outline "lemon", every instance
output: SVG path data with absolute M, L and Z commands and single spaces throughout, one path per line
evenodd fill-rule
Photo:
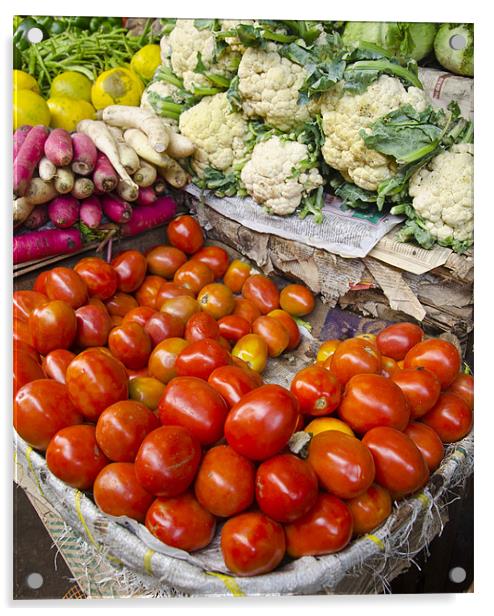
M 39 86 L 36 80 L 32 76 L 25 72 L 20 70 L 13 70 L 13 79 L 14 89 L 25 90 L 30 90 L 37 93 L 40 91 Z
M 92 83 L 86 76 L 79 72 L 73 71 L 65 71 L 54 78 L 51 85 L 50 93 L 50 97 L 57 97 L 64 96 L 75 99 L 91 102 L 91 91 Z
M 76 130 L 77 123 L 81 120 L 86 119 L 94 119 L 95 115 L 95 109 L 90 103 L 84 100 L 78 100 L 64 96 L 50 97 L 47 102 L 51 115 L 51 126 L 54 128 L 62 128 L 68 131 L 72 131 Z
M 133 106 L 138 106 L 144 89 L 144 85 L 138 75 L 131 70 L 123 67 L 108 70 L 100 74 L 92 86 L 91 95 L 92 103 L 97 110 L 102 109 L 110 105 L 117 104 Z
M 131 69 L 141 77 L 145 81 L 151 80 L 156 70 L 161 63 L 160 46 L 155 44 L 148 44 L 135 53 L 131 60 Z
M 29 125 L 33 126 L 43 124 L 41 125 L 50 126 L 50 111 L 46 101 L 37 93 L 28 89 L 16 89 L 13 94 L 13 120 L 14 130 L 23 125 Z

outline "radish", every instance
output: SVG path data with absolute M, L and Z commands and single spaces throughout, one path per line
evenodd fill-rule
M 131 185 L 123 180 L 120 180 L 117 186 L 117 190 L 116 191 L 119 197 L 124 200 L 129 202 L 133 202 L 138 198 L 139 190 L 138 186 L 135 184 Z
M 154 184 L 153 186 L 155 193 L 159 196 L 163 195 L 168 191 L 166 182 L 162 178 L 158 178 Z
M 115 105 L 111 105 L 103 109 L 102 118 L 107 124 L 122 128 L 131 128 L 140 129 L 146 136 L 151 147 L 157 152 L 163 152 L 167 149 L 170 140 L 169 133 L 169 129 L 154 112 L 133 106 Z
M 158 197 L 153 188 L 152 187 L 139 188 L 139 193 L 136 201 L 136 205 L 143 206 L 150 205 L 156 201 Z
M 122 130 L 113 126 L 107 126 L 110 132 L 114 138 L 117 146 L 118 154 L 120 161 L 127 172 L 131 175 L 135 173 L 139 169 L 140 163 L 139 158 L 134 150 L 129 146 L 127 144 L 124 139 Z
M 55 177 L 57 170 L 56 166 L 45 156 L 40 160 L 38 167 L 38 173 L 40 178 L 44 181 L 50 181 Z
M 73 156 L 73 148 L 71 136 L 67 131 L 61 128 L 54 128 L 48 137 L 44 145 L 44 152 L 46 157 L 57 167 L 66 167 L 71 163 Z
M 28 218 L 35 207 L 36 206 L 32 204 L 24 197 L 20 197 L 13 200 L 13 224 L 14 228 L 16 228 L 25 222 L 26 219 Z
M 52 223 L 56 226 L 63 229 L 70 227 L 79 219 L 79 202 L 73 197 L 69 195 L 57 197 L 48 206 L 48 215 Z
M 116 188 L 119 180 L 118 176 L 106 155 L 100 152 L 98 155 L 95 169 L 93 175 L 93 180 L 95 187 L 103 192 L 110 192 Z
M 53 182 L 46 182 L 39 178 L 33 178 L 30 183 L 25 193 L 24 198 L 32 205 L 39 205 L 50 201 L 59 195 L 58 194 Z
M 118 223 L 124 223 L 129 221 L 133 215 L 132 207 L 126 202 L 114 195 L 103 195 L 101 198 L 101 203 L 105 216 L 113 222 Z
M 169 160 L 173 162 L 168 167 L 164 168 L 158 168 L 158 174 L 164 179 L 172 186 L 176 188 L 183 188 L 189 181 L 189 176 L 186 172 L 173 158 Z
M 23 125 L 16 130 L 13 136 L 13 159 L 14 161 L 18 153 L 28 134 L 31 130 L 33 126 L 27 125 Z
M 144 160 L 140 160 L 140 166 L 134 175 L 133 178 L 136 183 L 139 187 L 147 187 L 151 185 L 155 182 L 157 177 L 157 173 L 156 168 L 151 165 Z
M 159 198 L 151 205 L 145 205 L 138 207 L 133 210 L 133 214 L 131 220 L 121 226 L 121 232 L 122 236 L 133 236 L 162 224 L 166 222 L 176 214 L 177 208 L 176 202 L 169 196 Z
M 31 230 L 37 229 L 47 223 L 49 219 L 48 212 L 46 203 L 35 207 L 29 216 L 24 222 L 24 227 Z
M 79 213 L 80 221 L 90 228 L 95 229 L 99 227 L 101 223 L 103 213 L 101 203 L 98 197 L 93 195 L 82 202 Z
M 71 135 L 73 149 L 72 170 L 79 175 L 86 176 L 90 174 L 95 169 L 97 158 L 97 149 L 90 137 L 83 133 L 77 132 Z
M 74 185 L 71 192 L 72 196 L 79 200 L 85 199 L 89 197 L 93 194 L 94 188 L 94 184 L 90 178 L 84 177 L 80 177 L 75 180 Z
M 67 167 L 63 168 L 58 168 L 55 176 L 54 183 L 55 188 L 59 194 L 66 194 L 71 192 L 74 186 L 75 179 L 73 171 L 70 168 Z
M 13 190 L 19 196 L 23 196 L 26 191 L 39 162 L 43 156 L 44 150 L 44 145 L 49 133 L 48 127 L 39 125 L 32 128 L 27 135 L 18 152 L 14 162 L 14 173 Z
M 59 229 L 42 230 L 30 231 L 13 237 L 13 260 L 14 264 L 24 263 L 30 261 L 60 254 L 65 254 L 70 253 L 82 248 L 82 237 L 80 231 L 76 229 L 63 230 Z

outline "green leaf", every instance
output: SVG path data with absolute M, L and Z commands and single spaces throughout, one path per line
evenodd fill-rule
M 234 111 L 242 111 L 242 99 L 239 90 L 239 78 L 237 74 L 231 81 L 228 89 L 226 92 L 227 98 L 231 106 Z

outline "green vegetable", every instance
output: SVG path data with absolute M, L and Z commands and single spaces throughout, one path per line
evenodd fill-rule
M 442 24 L 434 40 L 434 49 L 437 60 L 444 68 L 456 74 L 466 76 L 473 77 L 474 73 L 474 31 L 473 24 Z

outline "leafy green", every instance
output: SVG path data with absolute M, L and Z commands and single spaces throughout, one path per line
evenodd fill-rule
M 203 177 L 199 178 L 194 178 L 195 183 L 202 189 L 207 189 L 212 191 L 217 196 L 222 197 L 245 196 L 246 193 L 241 184 L 239 171 L 234 171 L 225 173 L 211 167 L 207 167 L 204 171 Z
M 322 209 L 324 205 L 324 201 L 323 186 L 317 187 L 319 188 L 303 198 L 298 210 L 298 214 L 301 219 L 303 219 L 310 215 L 314 216 L 314 222 L 317 224 L 321 224 L 323 220 L 323 216 Z

